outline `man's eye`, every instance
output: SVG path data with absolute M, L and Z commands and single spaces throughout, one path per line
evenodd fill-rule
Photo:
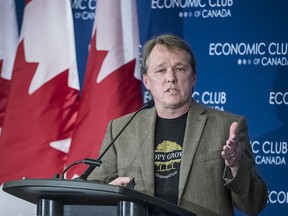
M 185 71 L 185 68 L 179 67 L 175 69 L 175 71 L 180 72 Z
M 160 69 L 155 72 L 157 73 L 162 73 L 166 70 L 164 69 Z

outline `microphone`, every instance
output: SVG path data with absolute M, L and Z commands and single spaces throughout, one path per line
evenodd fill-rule
M 130 123 L 139 112 L 145 109 L 148 109 L 153 107 L 154 105 L 154 100 L 150 100 L 141 108 L 137 110 L 129 120 L 115 137 L 104 150 L 97 159 L 92 159 L 86 158 L 83 160 L 74 162 L 65 169 L 62 174 L 62 179 L 64 179 L 64 174 L 73 166 L 80 163 L 84 163 L 90 165 L 82 175 L 78 178 L 76 179 L 86 180 L 87 178 L 95 168 L 96 166 L 100 166 L 102 162 L 101 160 L 106 153 L 111 147 L 118 138 Z

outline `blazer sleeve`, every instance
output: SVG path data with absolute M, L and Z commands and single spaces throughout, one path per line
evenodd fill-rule
M 248 127 L 245 119 L 242 116 L 239 120 L 238 131 L 238 139 L 242 149 L 242 157 L 240 161 L 240 166 L 237 175 L 233 178 L 229 167 L 225 166 L 223 177 L 224 181 L 226 182 L 225 185 L 231 192 L 232 199 L 233 205 L 241 211 L 251 216 L 257 215 L 265 206 L 267 202 L 268 192 L 266 184 L 257 172 L 253 154 L 248 134 Z
M 93 171 L 88 177 L 87 180 L 105 182 L 103 183 L 108 183 L 118 177 L 117 164 L 117 157 L 116 152 L 114 146 L 111 146 L 110 148 L 103 157 L 101 161 L 102 161 L 102 163 L 100 167 L 96 167 Z M 112 127 L 113 121 L 110 121 L 107 127 L 100 151 L 100 154 L 106 149 L 112 140 L 113 138 L 112 131 Z

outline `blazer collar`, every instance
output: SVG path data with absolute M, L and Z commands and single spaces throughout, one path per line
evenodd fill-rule
M 179 189 L 178 197 L 181 198 L 190 173 L 195 154 L 204 128 L 207 117 L 205 115 L 201 115 L 207 110 L 203 106 L 192 100 L 192 102 L 188 112 L 187 121 L 182 152 L 182 157 L 180 170 Z M 135 137 L 138 137 L 137 143 L 141 146 L 140 150 L 143 157 L 141 164 L 142 173 L 145 186 L 149 195 L 154 196 L 154 146 L 155 130 L 157 114 L 155 108 L 145 110 L 137 122 L 137 133 Z
M 178 195 L 178 200 L 180 200 L 183 194 L 183 191 L 187 182 L 190 172 L 191 174 L 191 169 L 195 155 L 196 152 L 204 129 L 207 118 L 208 117 L 202 114 L 206 111 L 205 107 L 192 100 L 192 102 L 189 111 L 188 110 L 187 123 L 185 133 L 183 146 L 182 151 L 182 158 L 180 168 L 179 190 Z
M 136 136 L 140 139 L 136 142 L 140 145 L 141 145 L 140 149 L 142 158 L 141 164 L 141 168 L 143 177 L 144 184 L 148 194 L 152 196 L 154 196 L 154 141 L 155 133 L 156 121 L 157 115 L 155 107 L 143 111 L 143 114 L 137 123 L 137 127 Z

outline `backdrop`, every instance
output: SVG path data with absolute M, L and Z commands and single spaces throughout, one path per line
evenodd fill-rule
M 277 0 L 273 2 L 266 0 L 137 0 L 138 21 L 140 40 L 140 50 L 145 41 L 152 36 L 164 33 L 173 33 L 188 41 L 194 51 L 197 61 L 197 85 L 193 97 L 201 103 L 214 108 L 243 115 L 247 118 L 250 134 L 252 148 L 255 155 L 255 160 L 258 169 L 268 185 L 269 195 L 267 206 L 261 215 L 266 216 L 276 215 L 283 216 L 288 214 L 288 185 L 287 181 L 288 121 L 288 17 L 287 9 L 288 5 L 287 0 Z M 74 22 L 77 58 L 80 83 L 82 87 L 86 65 L 88 50 L 95 13 L 96 0 L 71 0 Z M 21 16 L 24 4 L 19 1 L 17 5 L 18 24 L 21 25 Z M 143 97 L 145 103 L 150 97 L 143 87 Z M 243 215 L 238 211 L 236 215 Z
M 267 183 L 269 191 L 268 205 L 261 215 L 265 216 L 278 215 L 287 215 L 288 209 L 288 171 L 287 166 L 288 158 L 287 154 L 288 148 L 288 27 L 288 2 L 284 0 L 271 1 L 265 0 L 165 0 L 137 0 L 138 16 L 141 45 L 152 36 L 167 32 L 177 34 L 190 43 L 197 60 L 197 86 L 194 93 L 194 99 L 208 106 L 244 115 L 248 120 L 252 148 L 255 155 L 255 161 L 259 171 Z M 86 50 L 83 44 L 83 38 L 87 37 L 85 28 L 92 22 L 89 15 L 93 10 L 87 1 L 86 9 L 74 6 L 74 14 L 78 52 Z M 144 102 L 150 99 L 149 94 L 143 89 Z

